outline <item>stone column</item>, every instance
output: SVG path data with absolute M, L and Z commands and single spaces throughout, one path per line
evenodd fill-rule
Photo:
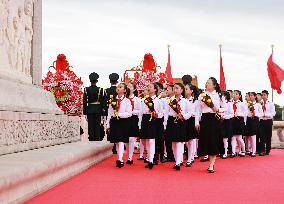
M 42 0 L 36 0 L 34 3 L 34 7 L 33 26 L 33 32 L 34 32 L 32 44 L 32 51 L 31 68 L 32 83 L 35 85 L 41 86 L 42 74 Z

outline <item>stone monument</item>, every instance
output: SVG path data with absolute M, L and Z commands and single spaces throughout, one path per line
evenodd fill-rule
M 78 141 L 80 139 L 79 130 L 79 118 L 66 116 L 57 106 L 51 93 L 43 90 L 41 86 L 42 78 L 42 0 L 0 0 L 0 130 L 0 155 L 65 143 Z

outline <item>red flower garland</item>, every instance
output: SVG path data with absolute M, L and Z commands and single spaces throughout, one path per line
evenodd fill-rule
M 42 84 L 44 89 L 53 93 L 57 104 L 65 114 L 76 115 L 82 115 L 82 102 L 83 94 L 82 87 L 83 83 L 81 79 L 77 77 L 77 75 L 70 69 L 69 64 L 64 54 L 59 54 L 55 63 L 56 67 L 52 67 L 55 69 L 55 74 L 49 70 L 44 78 L 43 77 Z

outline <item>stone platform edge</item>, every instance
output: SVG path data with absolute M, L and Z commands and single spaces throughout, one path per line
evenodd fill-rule
M 61 144 L 79 141 L 80 139 L 80 118 L 77 116 L 69 116 L 61 114 L 28 113 L 26 112 L 0 111 L 0 155 L 3 155 L 18 152 Z
M 90 142 L 86 143 L 80 142 L 66 144 L 44 148 L 40 151 L 52 151 L 52 149 L 67 147 L 68 152 L 53 159 L 49 159 L 48 161 L 40 161 L 35 165 L 33 165 L 28 168 L 20 169 L 16 172 L 12 172 L 4 177 L 0 178 L 0 203 L 22 203 L 32 198 L 37 195 L 46 191 L 53 187 L 78 174 L 92 166 L 106 159 L 112 155 L 112 145 L 107 142 Z M 74 149 L 74 153 L 71 148 L 82 148 L 79 151 Z M 38 150 L 31 150 L 30 152 L 35 152 Z M 26 152 L 22 152 L 17 154 L 22 154 Z M 3 156 L 9 156 L 8 154 Z

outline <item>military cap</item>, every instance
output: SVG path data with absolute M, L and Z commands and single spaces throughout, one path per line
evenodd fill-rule
M 98 80 L 99 76 L 97 73 L 94 72 L 89 75 L 89 79 L 92 81 L 94 81 Z
M 182 78 L 182 80 L 185 84 L 190 83 L 191 83 L 192 79 L 193 78 L 189 75 L 184 75 Z
M 112 81 L 118 81 L 119 77 L 120 76 L 116 73 L 113 73 L 109 75 L 109 79 Z

